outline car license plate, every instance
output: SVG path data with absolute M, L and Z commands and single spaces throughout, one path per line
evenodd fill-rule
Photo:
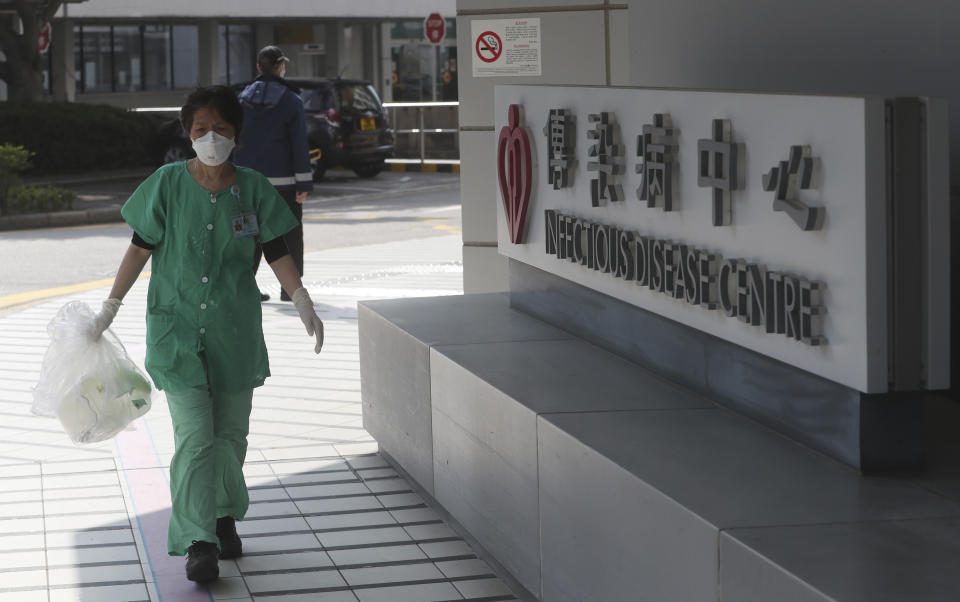
M 375 128 L 375 118 L 361 118 L 361 131 L 374 130 Z

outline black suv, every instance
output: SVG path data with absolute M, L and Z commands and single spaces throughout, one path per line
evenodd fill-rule
M 394 134 L 387 121 L 386 112 L 373 86 L 368 81 L 345 79 L 301 79 L 289 78 L 287 82 L 301 89 L 301 98 L 304 104 L 308 142 L 315 180 L 320 181 L 328 168 L 342 166 L 352 170 L 360 177 L 371 178 L 384 169 L 386 159 L 394 155 Z M 190 142 L 177 120 L 165 122 L 158 133 L 162 143 L 155 154 L 158 162 L 165 163 L 187 159 L 194 155 Z M 245 83 L 231 86 L 239 93 L 246 87 Z
M 373 177 L 383 170 L 385 159 L 394 155 L 394 134 L 387 121 L 387 115 L 375 90 L 369 82 L 360 80 L 338 79 L 327 80 L 315 79 L 287 79 L 291 84 L 300 88 L 306 116 L 308 143 L 311 149 L 311 158 L 317 157 L 314 149 L 319 149 L 319 158 L 313 163 L 315 179 L 320 180 L 327 168 L 341 166 L 351 169 L 360 177 Z

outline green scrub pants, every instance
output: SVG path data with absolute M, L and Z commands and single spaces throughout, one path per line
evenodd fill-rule
M 208 384 L 166 394 L 174 429 L 175 451 L 170 468 L 170 483 L 172 508 L 167 541 L 169 555 L 183 556 L 194 541 L 205 541 L 219 544 L 216 534 L 216 519 L 227 516 L 242 519 L 248 510 L 249 499 L 242 468 L 246 455 L 253 390 L 225 394 L 211 391 Z

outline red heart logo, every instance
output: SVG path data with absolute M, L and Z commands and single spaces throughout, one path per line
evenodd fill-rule
M 520 126 L 520 105 L 511 104 L 508 113 L 508 125 L 501 129 L 498 140 L 497 157 L 498 182 L 507 222 L 511 242 L 517 244 L 522 242 L 526 215 L 532 187 L 533 170 L 530 140 L 526 130 Z

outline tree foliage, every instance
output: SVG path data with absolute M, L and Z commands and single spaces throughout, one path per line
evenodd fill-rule
M 0 79 L 7 83 L 10 100 L 39 100 L 43 98 L 43 60 L 38 48 L 38 34 L 43 25 L 51 20 L 65 0 L 11 0 L 9 3 L 15 12 L 0 14 L 0 50 L 5 56 L 5 61 L 0 63 Z

